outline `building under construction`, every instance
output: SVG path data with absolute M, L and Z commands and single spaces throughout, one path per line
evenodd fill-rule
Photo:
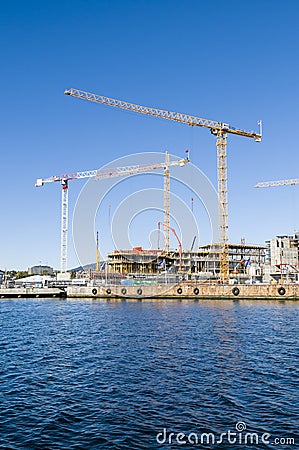
M 111 98 L 77 89 L 71 88 L 63 92 L 67 95 L 93 102 L 123 109 L 138 113 L 178 122 L 193 126 L 206 128 L 215 136 L 216 140 L 218 172 L 218 193 L 219 241 L 222 246 L 219 268 L 220 278 L 223 282 L 228 281 L 230 269 L 230 262 L 228 248 L 228 202 L 227 171 L 227 134 L 231 134 L 250 138 L 259 143 L 262 138 L 262 121 L 257 122 L 260 127 L 259 132 L 248 131 L 231 126 L 228 122 L 216 121 L 191 115 L 130 103 L 126 101 Z M 170 193 L 169 184 L 170 180 L 168 167 L 169 159 L 166 158 L 166 163 L 164 173 L 164 221 L 163 226 L 166 233 L 166 249 L 169 253 L 170 235 L 170 231 L 173 231 L 170 226 Z M 182 269 L 182 252 L 180 251 L 180 258 L 179 265 L 181 271 Z M 164 255 L 166 260 L 168 255 Z
M 205 273 L 216 278 L 220 276 L 220 259 L 222 248 L 222 244 L 210 244 L 201 247 L 197 250 L 191 251 L 186 250 L 181 252 L 178 250 L 168 251 L 155 249 L 149 250 L 142 249 L 142 247 L 136 247 L 131 250 L 116 250 L 108 255 L 108 259 L 107 264 L 109 273 L 117 273 L 125 275 L 133 273 L 146 274 L 152 274 L 164 272 L 175 273 Z M 238 244 L 228 244 L 229 266 L 230 275 L 247 274 L 250 266 L 257 268 L 261 267 L 265 262 L 267 246 L 258 245 L 250 245 L 243 243 Z
M 229 273 L 233 275 L 246 274 L 250 272 L 249 269 L 254 267 L 255 269 L 251 271 L 252 274 L 257 275 L 261 274 L 259 269 L 265 264 L 267 246 L 261 246 L 263 245 L 246 244 L 242 242 L 238 244 L 228 244 Z M 198 262 L 196 267 L 199 272 L 203 271 L 207 272 L 211 272 L 214 276 L 218 276 L 220 273 L 220 260 L 222 249 L 221 244 L 209 244 L 199 248 L 198 255 Z
M 266 262 L 268 265 L 268 271 L 271 278 L 277 281 L 282 279 L 286 281 L 298 281 L 299 277 L 299 233 L 297 231 L 292 235 L 280 235 L 270 240 L 266 241 L 267 248 L 266 255 Z

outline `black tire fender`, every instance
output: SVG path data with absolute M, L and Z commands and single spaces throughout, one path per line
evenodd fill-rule
M 179 294 L 182 294 L 182 288 L 179 287 L 177 290 L 178 295 Z
M 142 295 L 142 290 L 140 287 L 137 291 L 137 293 L 138 295 Z
M 109 296 L 111 294 L 111 290 L 109 287 L 106 291 L 106 292 Z
M 93 290 L 92 288 L 92 294 L 95 295 L 96 295 L 98 291 L 97 290 L 95 287 Z
M 127 291 L 126 288 L 122 288 L 121 291 L 122 295 L 126 295 Z
M 282 286 L 278 288 L 278 292 L 280 296 L 285 295 L 286 291 L 284 287 L 283 288 Z
M 238 287 L 234 287 L 232 290 L 233 295 L 238 296 L 240 292 L 239 288 Z
M 197 288 L 195 288 L 193 292 L 194 292 L 195 295 L 198 295 L 199 293 L 199 289 Z

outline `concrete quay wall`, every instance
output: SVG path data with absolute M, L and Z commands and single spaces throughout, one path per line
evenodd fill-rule
M 103 298 L 138 299 L 142 300 L 159 298 L 170 299 L 257 299 L 299 300 L 299 285 L 295 284 L 286 284 L 279 286 L 270 284 L 240 285 L 200 284 L 187 282 L 174 285 L 164 285 L 126 286 L 114 286 L 110 285 L 104 286 L 86 287 L 72 286 L 67 288 L 67 298 Z

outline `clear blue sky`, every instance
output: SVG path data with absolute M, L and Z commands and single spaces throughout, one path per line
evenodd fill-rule
M 229 192 L 229 233 L 231 241 L 238 242 L 242 236 L 249 242 L 262 243 L 278 234 L 292 233 L 295 227 L 299 228 L 299 186 L 258 190 L 252 187 L 257 181 L 298 177 L 298 39 L 299 2 L 295 0 L 232 1 L 170 0 L 128 0 L 16 1 L 0 2 L 1 82 L 1 186 L 0 269 L 20 269 L 40 263 L 59 267 L 60 223 L 60 185 L 49 185 L 37 190 L 34 185 L 36 178 L 78 170 L 98 168 L 114 159 L 133 153 L 169 151 L 179 156 L 190 147 L 192 160 L 213 182 L 217 182 L 215 140 L 208 130 L 168 122 L 86 102 L 63 95 L 65 89 L 73 87 L 145 105 L 154 106 L 227 122 L 236 127 L 258 130 L 257 121 L 262 118 L 264 125 L 264 136 L 261 144 L 242 137 L 229 137 L 228 154 Z M 72 182 L 70 192 L 70 216 L 83 182 Z M 70 241 L 69 268 L 78 264 Z

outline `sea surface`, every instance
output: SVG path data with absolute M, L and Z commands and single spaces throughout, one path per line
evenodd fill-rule
M 9 300 L 2 299 L 0 305 L 0 449 L 94 450 L 99 449 L 230 449 L 299 449 L 298 421 L 298 331 L 299 303 L 286 301 L 152 301 L 142 302 L 126 301 L 21 299 Z

